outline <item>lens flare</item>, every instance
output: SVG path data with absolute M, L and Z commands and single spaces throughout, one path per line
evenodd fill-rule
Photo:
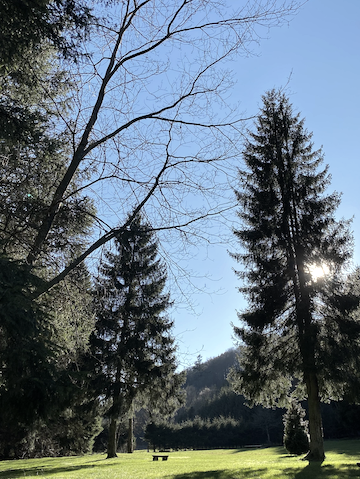
M 309 266 L 309 272 L 311 276 L 312 280 L 316 282 L 317 280 L 322 278 L 328 274 L 330 270 L 328 266 L 325 264 L 313 264 Z

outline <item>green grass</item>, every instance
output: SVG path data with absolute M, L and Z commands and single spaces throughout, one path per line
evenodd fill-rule
M 28 460 L 6 461 L 0 462 L 0 478 L 13 479 L 18 478 L 85 479 L 148 479 L 252 479 L 259 478 L 264 479 L 343 479 L 360 477 L 360 468 L 355 465 L 360 461 L 360 441 L 332 441 L 326 443 L 326 460 L 320 465 L 308 463 L 290 455 L 281 447 L 250 450 L 219 450 L 170 452 L 168 461 L 153 462 L 151 454 L 144 451 L 138 451 L 131 455 L 121 453 L 117 459 L 106 460 L 104 455 L 95 455 L 80 457 L 48 458 Z

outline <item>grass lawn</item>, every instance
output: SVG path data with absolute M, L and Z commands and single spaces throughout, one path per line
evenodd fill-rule
M 312 464 L 301 460 L 297 457 L 289 456 L 285 450 L 281 447 L 247 450 L 218 450 L 170 452 L 168 461 L 152 462 L 152 454 L 144 451 L 138 451 L 131 455 L 121 453 L 117 459 L 106 460 L 104 455 L 95 455 L 79 457 L 49 458 L 0 462 L 0 478 L 12 479 L 19 478 L 84 479 L 142 479 L 146 478 L 161 479 L 251 479 L 259 478 L 270 479 L 335 479 L 360 478 L 360 468 L 356 466 L 356 462 L 360 462 L 360 441 L 328 441 L 326 445 L 326 459 L 322 465 Z

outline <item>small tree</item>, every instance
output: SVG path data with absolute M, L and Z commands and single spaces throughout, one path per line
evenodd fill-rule
M 166 271 L 162 263 L 157 257 L 158 245 L 153 233 L 148 225 L 142 223 L 140 215 L 137 215 L 129 227 L 115 242 L 116 253 L 107 252 L 105 260 L 101 262 L 100 275 L 96 282 L 95 308 L 96 312 L 96 329 L 93 335 L 93 347 L 95 356 L 98 360 L 98 381 L 99 394 L 105 395 L 108 400 L 109 434 L 108 457 L 116 457 L 118 419 L 127 415 L 135 399 L 155 384 L 157 390 L 161 381 L 165 382 L 174 374 L 176 369 L 174 340 L 169 333 L 173 324 L 165 313 L 171 304 L 169 294 L 165 293 Z
M 304 420 L 305 414 L 305 410 L 301 406 L 301 405 L 294 400 L 292 400 L 287 411 L 283 416 L 284 428 L 284 446 L 290 454 L 294 454 L 299 455 L 305 453 L 309 450 L 309 440 L 307 432 L 307 421 Z

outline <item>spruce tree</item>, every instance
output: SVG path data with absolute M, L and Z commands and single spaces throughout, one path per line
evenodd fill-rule
M 340 195 L 324 193 L 330 181 L 327 167 L 321 168 L 323 157 L 321 150 L 314 150 L 311 138 L 298 114 L 294 113 L 291 105 L 283 93 L 271 90 L 263 98 L 263 105 L 257 119 L 255 132 L 250 133 L 243 154 L 245 168 L 240 173 L 240 184 L 236 194 L 239 207 L 238 214 L 242 225 L 234 232 L 242 247 L 242 251 L 231 255 L 245 267 L 236 273 L 244 283 L 240 289 L 248 301 L 248 309 L 238 314 L 242 326 L 235 328 L 235 333 L 245 345 L 239 369 L 232 374 L 234 387 L 253 402 L 271 405 L 284 403 L 295 378 L 298 382 L 299 395 L 303 390 L 308 402 L 310 443 L 309 460 L 322 461 L 324 456 L 320 402 L 321 397 L 339 398 L 346 388 L 344 376 L 337 371 L 348 368 L 356 374 L 352 382 L 358 382 L 360 324 L 352 313 L 358 306 L 359 296 L 343 287 L 343 270 L 351 255 L 352 238 L 349 229 L 349 222 L 336 220 L 335 213 L 340 201 Z M 312 272 L 321 267 L 328 273 L 317 277 Z M 351 354 L 347 350 L 347 344 L 352 341 Z M 332 350 L 336 355 L 328 362 Z
M 95 298 L 96 325 L 92 340 L 94 354 L 98 361 L 98 380 L 99 393 L 107 398 L 109 426 L 108 457 L 116 457 L 117 429 L 119 419 L 127 415 L 135 399 L 142 393 L 155 385 L 158 390 L 160 380 L 164 382 L 164 386 L 176 369 L 174 340 L 170 334 L 173 323 L 165 313 L 171 304 L 169 294 L 164 291 L 167 277 L 165 267 L 158 257 L 158 243 L 150 227 L 141 221 L 141 216 L 137 215 L 129 228 L 115 239 L 115 252 L 108 251 L 101 263 L 97 280 Z
M 284 426 L 284 446 L 290 454 L 294 454 L 299 455 L 307 452 L 309 448 L 309 441 L 307 431 L 307 421 L 304 420 L 305 415 L 305 411 L 297 401 L 292 400 L 283 418 Z

